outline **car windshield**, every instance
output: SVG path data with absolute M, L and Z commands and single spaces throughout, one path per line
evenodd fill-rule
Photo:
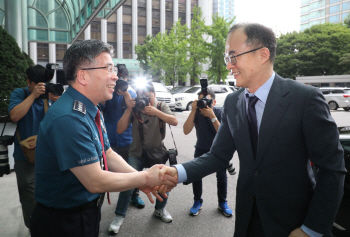
M 181 86 L 179 87 L 175 87 L 170 91 L 172 94 L 181 93 L 185 91 L 189 88 L 191 87 L 185 87 Z
M 185 93 L 196 93 L 202 88 L 198 87 L 193 87 L 189 89 L 184 92 Z
M 155 87 L 155 92 L 168 92 L 168 91 L 162 84 L 154 83 L 153 82 L 154 89 Z

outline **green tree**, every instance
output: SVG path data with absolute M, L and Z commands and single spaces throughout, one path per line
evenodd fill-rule
M 169 35 L 164 35 L 163 40 L 164 40 L 163 49 L 160 58 L 162 59 L 164 74 L 164 80 L 167 85 L 174 85 L 175 82 L 184 82 L 186 79 L 188 71 L 188 59 L 187 61 L 188 41 L 186 36 L 187 30 L 187 26 L 185 25 L 181 26 L 180 18 L 175 24 L 169 33 Z
M 212 19 L 213 19 L 213 24 L 209 28 L 208 33 L 212 38 L 212 42 L 207 44 L 209 51 L 209 56 L 210 62 L 208 71 L 206 72 L 208 75 L 208 79 L 211 79 L 215 83 L 220 83 L 221 79 L 224 82 L 229 72 L 226 68 L 224 61 L 223 53 L 225 52 L 225 48 L 227 36 L 229 30 L 234 20 L 228 21 L 221 17 L 217 14 L 215 14 Z
M 347 25 L 348 28 L 350 28 L 350 13 L 344 21 L 344 24 Z
M 305 76 L 330 75 L 340 75 L 345 73 L 349 70 L 347 65 L 339 64 L 339 61 L 342 56 L 350 51 L 350 29 L 341 23 L 337 24 L 325 23 L 326 24 L 316 25 L 300 33 L 294 33 L 281 36 L 277 41 L 277 54 L 275 64 L 275 68 L 276 72 L 285 77 L 295 78 L 296 75 Z
M 17 88 L 26 86 L 26 76 L 25 72 L 28 67 L 33 65 L 33 62 L 30 58 L 26 53 L 22 53 L 17 43 L 13 37 L 4 29 L 0 26 L 0 82 L 1 86 L 0 95 L 0 114 L 7 114 L 10 97 L 12 91 Z
M 346 73 L 349 74 L 350 72 L 350 53 L 346 53 L 348 54 L 343 55 L 343 57 L 341 57 L 339 61 L 339 65 L 343 65 L 347 66 L 348 70 Z
M 150 71 L 150 59 L 148 55 L 147 55 L 149 51 L 153 51 L 154 49 L 153 45 L 154 46 L 151 42 L 153 38 L 151 35 L 147 35 L 145 39 L 143 45 L 139 45 L 139 44 L 135 46 L 135 52 L 137 55 L 137 59 L 140 63 L 140 67 L 147 73 L 151 72 Z
M 191 21 L 191 29 L 188 30 L 188 36 L 189 34 L 188 40 L 189 46 L 188 51 L 190 56 L 188 62 L 189 67 L 189 72 L 191 84 L 195 84 L 195 82 L 199 83 L 199 77 L 203 71 L 203 64 L 208 63 L 208 58 L 209 52 L 206 46 L 206 41 L 208 40 L 204 38 L 204 34 L 206 34 L 209 28 L 205 25 L 205 21 L 200 7 L 195 6 L 193 10 L 193 17 Z

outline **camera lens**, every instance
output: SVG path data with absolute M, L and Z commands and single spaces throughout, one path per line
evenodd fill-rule
M 122 79 L 118 79 L 116 82 L 115 92 L 116 91 L 120 90 L 124 92 L 128 89 L 128 83 Z
M 197 103 L 197 107 L 203 109 L 201 108 L 206 108 L 207 104 L 207 101 L 202 99 L 200 99 Z

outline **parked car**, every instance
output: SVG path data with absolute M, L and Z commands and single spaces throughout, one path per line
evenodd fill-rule
M 155 89 L 156 97 L 157 101 L 161 101 L 167 103 L 171 110 L 174 110 L 175 108 L 175 100 L 173 96 L 166 88 L 163 84 L 155 82 L 152 82 L 153 85 Z
M 175 109 L 180 110 L 191 110 L 192 108 L 192 103 L 193 101 L 198 99 L 198 93 L 201 89 L 202 88 L 198 85 L 199 86 L 194 86 L 182 93 L 180 93 L 174 94 L 175 102 Z M 211 89 L 214 91 L 216 98 L 216 107 L 222 107 L 226 98 L 227 95 L 235 90 L 233 86 L 221 85 L 210 85 L 207 87 Z
M 179 93 L 183 93 L 184 92 L 190 88 L 192 87 L 190 86 L 177 86 L 173 88 L 170 92 L 170 93 L 174 95 L 175 94 Z
M 337 110 L 338 108 L 342 108 L 347 111 L 349 111 L 350 109 L 350 88 L 334 87 L 322 87 L 320 88 L 331 110 Z

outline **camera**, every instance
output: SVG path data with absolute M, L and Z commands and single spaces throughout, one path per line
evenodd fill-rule
M 208 85 L 208 81 L 207 78 L 200 78 L 201 89 L 202 95 L 203 93 L 203 98 L 199 99 L 197 103 L 197 107 L 200 109 L 202 109 L 208 107 L 206 106 L 211 107 L 212 103 L 213 103 L 213 99 L 211 98 L 210 100 L 207 96 L 208 94 L 207 89 Z
M 128 83 L 123 79 L 122 74 L 123 76 L 123 71 L 127 70 L 125 64 L 117 64 L 118 72 L 117 77 L 118 75 L 118 80 L 116 81 L 115 92 L 118 92 L 120 90 L 124 92 L 128 89 Z
M 63 86 L 60 84 L 49 83 L 50 79 L 51 81 L 53 77 L 55 72 L 59 67 L 59 65 L 57 64 L 48 63 L 46 66 L 46 69 L 44 75 L 42 75 L 40 82 L 44 82 L 45 84 L 45 94 L 40 95 L 39 99 L 48 99 L 48 93 L 51 93 L 57 96 L 61 96 L 63 94 L 64 90 Z
M 145 107 L 149 105 L 150 101 L 149 102 L 149 98 L 145 97 L 143 94 L 137 93 L 137 97 L 135 99 L 136 103 L 135 105 L 135 109 L 140 111 L 144 109 Z
M 236 174 L 235 167 L 233 167 L 233 164 L 231 160 L 229 163 L 229 167 L 228 165 L 227 169 L 230 175 L 235 175 Z
M 172 166 L 177 164 L 177 158 L 176 158 L 178 154 L 178 152 L 176 148 L 172 149 L 170 149 L 168 150 L 169 154 L 169 165 Z

